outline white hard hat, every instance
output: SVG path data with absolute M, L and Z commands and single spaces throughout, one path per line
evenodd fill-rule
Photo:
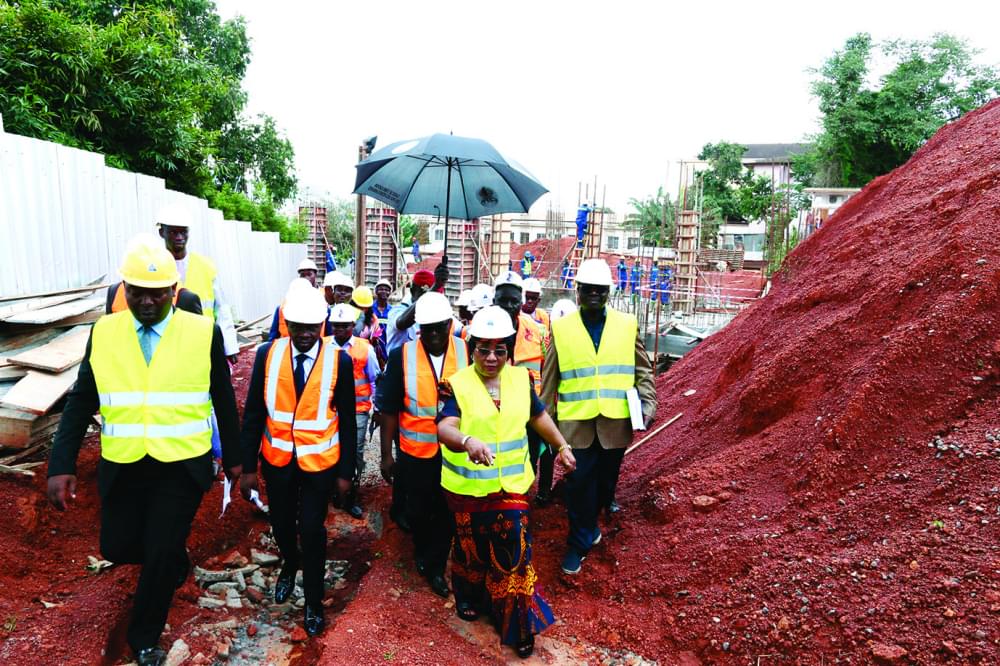
M 352 324 L 358 320 L 359 310 L 350 305 L 345 303 L 334 305 L 330 312 L 329 321 L 332 323 L 348 323 Z
M 378 287 L 383 285 L 388 287 L 390 290 L 393 289 L 393 285 L 386 279 L 381 279 L 377 282 L 376 282 L 375 286 L 376 290 Z
M 306 290 L 317 291 L 307 279 L 303 278 L 296 278 L 290 281 L 285 297 L 286 301 L 295 291 L 304 291 Z
M 459 296 L 455 304 L 458 307 L 465 306 L 469 306 L 472 296 L 472 289 L 466 289 L 461 291 Z
M 500 307 L 491 305 L 477 312 L 474 316 L 469 326 L 468 332 L 470 336 L 480 339 L 505 339 L 515 334 L 515 330 L 511 321 L 510 315 Z
M 528 278 L 523 281 L 523 291 L 541 294 L 542 292 L 542 286 L 539 280 L 532 277 L 533 278 Z
M 287 296 L 283 309 L 284 316 L 286 321 L 308 325 L 321 323 L 327 318 L 327 305 L 324 297 L 318 290 L 310 287 L 309 289 L 291 288 Z
M 353 289 L 354 287 L 354 282 L 350 277 L 338 271 L 334 271 L 326 274 L 324 277 L 323 287 L 347 286 Z
M 610 268 L 605 260 L 593 258 L 584 260 L 580 265 L 576 275 L 576 279 L 577 283 L 611 287 L 613 283 L 612 276 Z
M 154 215 L 153 221 L 155 225 L 163 225 L 177 227 L 191 227 L 193 217 L 186 206 L 178 204 L 169 204 L 159 207 Z
M 560 299 L 554 303 L 550 311 L 550 321 L 555 321 L 577 310 L 577 306 L 571 299 Z
M 470 302 L 467 307 L 472 313 L 491 305 L 493 301 L 493 290 L 489 285 L 483 284 L 477 284 L 472 288 L 470 296 Z
M 494 289 L 504 285 L 512 285 L 523 290 L 523 282 L 521 277 L 517 272 L 507 270 L 499 274 L 494 283 Z
M 415 322 L 419 325 L 426 325 L 438 323 L 451 320 L 453 317 L 453 312 L 452 307 L 447 298 L 439 292 L 430 291 L 423 294 L 416 303 L 415 318 Z
M 318 271 L 317 265 L 310 259 L 306 258 L 301 261 L 298 265 L 296 270 L 298 271 L 309 270 Z

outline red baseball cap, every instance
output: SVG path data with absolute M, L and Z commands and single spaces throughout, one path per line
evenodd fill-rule
M 435 280 L 433 272 L 423 269 L 415 272 L 413 279 L 413 284 L 419 286 L 424 286 L 429 287 L 434 284 Z

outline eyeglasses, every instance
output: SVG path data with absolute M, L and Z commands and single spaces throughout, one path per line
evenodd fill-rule
M 505 347 L 498 347 L 494 349 L 480 347 L 476 347 L 474 352 L 487 359 L 491 353 L 499 359 L 507 357 L 508 353 L 508 349 Z

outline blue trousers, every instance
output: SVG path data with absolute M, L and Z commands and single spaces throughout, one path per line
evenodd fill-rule
M 625 449 L 603 449 L 596 437 L 589 448 L 573 450 L 577 464 L 576 469 L 566 476 L 566 498 L 569 521 L 568 545 L 582 553 L 588 552 L 599 532 L 597 521 L 600 510 L 611 501 Z

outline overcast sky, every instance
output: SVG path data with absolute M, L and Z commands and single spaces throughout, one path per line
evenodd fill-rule
M 438 132 L 483 138 L 526 167 L 551 191 L 531 211 L 542 214 L 551 202 L 569 215 L 577 202 L 578 184 L 598 182 L 611 208 L 628 212 L 628 198 L 648 196 L 661 184 L 676 192 L 679 160 L 693 158 L 705 143 L 723 140 L 744 143 L 798 142 L 817 130 L 818 110 L 809 94 L 810 72 L 853 34 L 866 30 L 876 39 L 924 39 L 942 30 L 964 38 L 981 50 L 980 63 L 1000 63 L 996 29 L 1000 22 L 1000 6 L 990 2 L 712 2 L 676 3 L 628 0 L 559 2 L 555 0 L 339 2 L 288 0 L 216 0 L 221 17 L 245 16 L 254 52 L 245 82 L 251 113 L 265 112 L 275 117 L 294 145 L 301 190 L 347 197 L 353 189 L 357 147 L 365 136 L 378 135 L 379 145 Z

